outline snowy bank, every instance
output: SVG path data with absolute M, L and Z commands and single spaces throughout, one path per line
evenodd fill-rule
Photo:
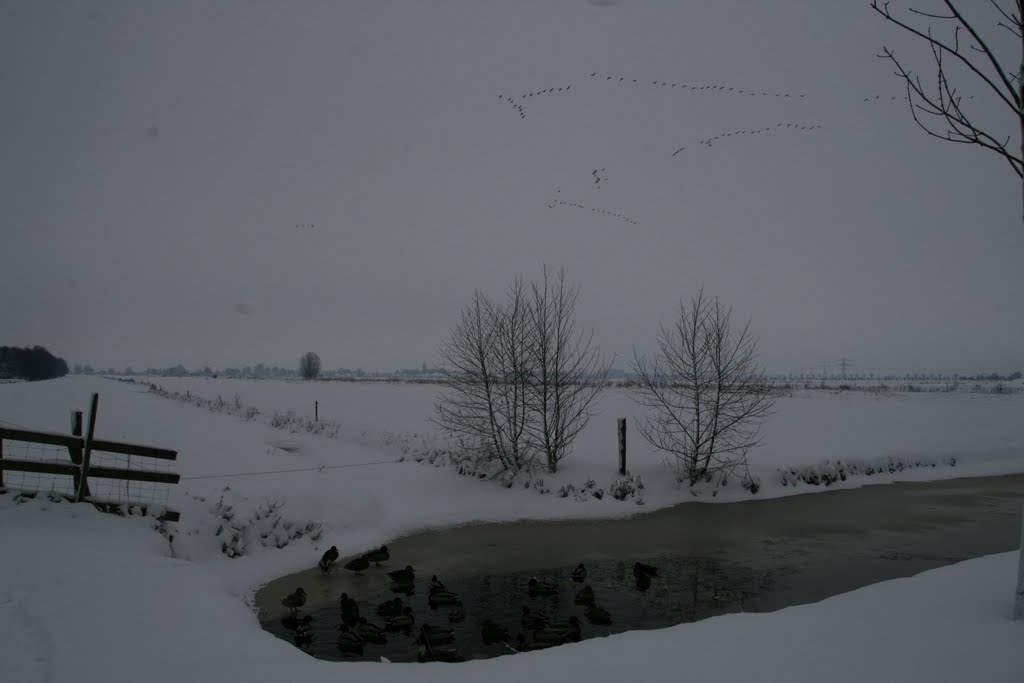
M 1011 621 L 1016 552 L 984 557 L 905 579 L 886 582 L 816 603 L 767 614 L 735 614 L 656 631 L 632 632 L 538 652 L 454 665 L 334 663 L 317 660 L 262 630 L 247 607 L 227 592 L 216 570 L 169 556 L 166 540 L 151 529 L 145 518 L 115 518 L 82 506 L 38 500 L 16 505 L 6 496 L 1 500 L 0 573 L 5 579 L 0 594 L 0 655 L 9 681 L 220 681 L 227 680 L 280 681 L 342 676 L 368 681 L 518 681 L 522 680 L 655 681 L 831 681 L 976 682 L 1017 680 L 1024 665 L 1024 623 Z

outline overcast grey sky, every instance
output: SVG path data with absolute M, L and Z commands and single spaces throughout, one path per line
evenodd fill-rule
M 861 372 L 1013 370 L 1022 367 L 1024 245 L 1019 182 L 992 153 L 929 139 L 910 120 L 891 69 L 875 56 L 885 43 L 910 56 L 914 46 L 859 1 L 739 1 L 385 2 L 0 2 L 0 297 L 0 345 L 43 345 L 70 362 L 112 366 L 295 364 L 302 351 L 316 350 L 327 367 L 397 368 L 436 362 L 438 346 L 475 288 L 498 295 L 515 275 L 537 277 L 543 263 L 563 267 L 582 291 L 578 319 L 624 367 L 634 348 L 650 350 L 657 331 L 701 285 L 751 322 L 769 371 L 805 371 L 844 356 Z M 1012 120 L 978 98 L 998 128 L 1012 134 Z M 699 141 L 721 134 L 770 128 L 772 132 L 724 137 L 709 147 Z

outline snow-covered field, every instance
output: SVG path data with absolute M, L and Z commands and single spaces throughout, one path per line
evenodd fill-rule
M 424 460 L 445 446 L 429 416 L 439 387 L 432 385 L 172 379 L 151 379 L 179 399 L 157 396 L 147 385 L 84 376 L 47 382 L 0 384 L 0 425 L 66 433 L 69 409 L 86 409 L 91 392 L 100 393 L 97 437 L 176 448 L 182 483 L 168 491 L 167 505 L 183 514 L 171 544 L 143 517 L 119 518 L 42 497 L 23 503 L 0 496 L 0 660 L 5 680 L 301 680 L 316 676 L 348 676 L 384 680 L 472 680 L 563 679 L 859 681 L 1017 680 L 1024 669 L 1024 624 L 1011 621 L 1016 553 L 988 557 L 772 614 L 731 615 L 657 631 L 625 634 L 535 653 L 458 665 L 381 665 L 319 662 L 261 630 L 249 604 L 258 586 L 282 574 L 310 567 L 329 544 L 350 555 L 418 529 L 485 520 L 613 517 L 631 515 L 689 500 L 712 500 L 710 488 L 694 492 L 678 485 L 663 461 L 630 430 L 629 470 L 643 479 L 644 490 L 621 501 L 605 496 L 557 496 L 558 489 L 591 480 L 605 492 L 617 478 L 616 418 L 637 414 L 624 391 L 611 390 L 560 473 L 510 488 L 464 476 Z M 765 445 L 751 455 L 752 472 L 762 480 L 758 498 L 894 481 L 1024 472 L 1024 394 L 810 392 L 780 399 L 765 429 Z M 872 476 L 852 475 L 828 488 L 797 481 L 792 472 L 838 472 L 837 460 L 846 472 L 883 468 Z M 752 495 L 732 484 L 713 499 L 725 503 Z M 5 457 L 18 457 L 18 445 L 5 442 Z M 311 423 L 314 401 L 319 402 L 320 423 Z M 890 474 L 889 466 L 921 465 Z

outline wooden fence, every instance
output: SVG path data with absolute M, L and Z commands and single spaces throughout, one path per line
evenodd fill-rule
M 81 413 L 77 413 L 72 435 L 5 428 L 0 427 L 0 488 L 4 487 L 4 471 L 12 471 L 71 476 L 74 483 L 74 495 L 70 497 L 76 502 L 89 502 L 104 510 L 121 511 L 121 504 L 116 501 L 106 501 L 93 498 L 89 490 L 89 478 L 98 478 L 168 484 L 177 484 L 181 477 L 176 473 L 90 465 L 92 452 L 104 452 L 172 461 L 177 459 L 177 451 L 148 446 L 103 440 L 94 438 L 98 395 L 93 393 L 87 433 L 83 439 L 81 435 Z M 3 457 L 3 440 L 67 447 L 70 462 L 51 462 L 10 459 Z M 179 521 L 180 514 L 172 510 L 166 510 L 159 519 L 167 521 Z

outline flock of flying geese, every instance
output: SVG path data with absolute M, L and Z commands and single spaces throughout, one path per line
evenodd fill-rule
M 593 72 L 588 77 L 601 81 L 610 82 L 614 84 L 649 85 L 653 87 L 705 92 L 721 92 L 727 94 L 754 96 L 794 98 L 805 98 L 805 94 L 794 95 L 786 92 L 771 92 L 764 90 L 747 89 L 715 84 L 696 85 L 696 84 L 677 83 L 665 81 L 641 79 Z
M 525 112 L 523 106 L 516 101 L 510 96 L 499 94 L 498 96 L 498 100 L 506 102 L 511 105 L 513 109 L 517 112 L 521 119 L 526 119 Z
M 804 124 L 792 122 L 786 123 L 778 123 L 772 126 L 750 130 L 736 130 L 700 140 L 697 143 L 711 148 L 715 142 L 735 136 L 764 134 L 787 129 L 795 130 L 812 131 L 822 127 L 821 124 Z M 687 148 L 683 146 L 674 151 L 672 155 L 674 157 Z
M 336 643 L 341 654 L 362 656 L 367 644 L 384 644 L 398 633 L 413 638 L 419 661 L 464 662 L 457 648 L 454 629 L 447 625 L 424 623 L 417 627 L 412 607 L 404 602 L 400 596 L 380 603 L 373 610 L 382 623 L 373 623 L 362 614 L 358 602 L 345 592 L 339 598 L 340 621 Z M 515 653 L 546 648 L 581 639 L 581 620 L 576 614 L 563 620 L 556 620 L 525 605 L 521 609 L 520 630 L 513 640 L 510 629 L 488 618 L 479 625 L 484 644 L 498 644 Z M 574 604 L 583 608 L 582 614 L 591 624 L 606 625 L 613 623 L 610 614 L 598 604 L 594 589 L 586 582 L 587 570 L 582 562 L 569 575 L 574 584 L 583 584 L 575 594 Z M 304 647 L 313 643 L 312 615 L 298 616 L 307 599 L 304 589 L 300 587 L 280 601 L 291 613 L 283 622 L 292 630 L 296 645 Z M 447 589 L 435 574 L 429 581 L 427 603 L 432 610 L 442 610 L 450 624 L 465 621 L 466 612 L 459 595 Z M 415 592 L 416 576 L 413 566 L 387 572 L 392 591 L 409 596 Z M 386 545 L 380 548 L 355 558 L 342 566 L 356 574 L 391 558 Z M 528 582 L 526 592 L 530 598 L 557 595 L 562 588 L 556 579 L 532 577 Z M 657 575 L 656 567 L 638 562 L 632 566 L 637 589 L 646 590 Z M 318 565 L 323 575 L 331 574 L 340 556 L 338 549 L 334 545 L 322 555 Z
M 606 215 L 629 224 L 636 225 L 638 221 L 625 215 L 610 210 L 587 206 L 577 202 L 571 202 L 555 198 L 547 208 L 554 208 L 557 206 L 563 206 L 592 211 L 590 212 Z
M 553 87 L 521 94 L 521 99 L 525 99 L 540 95 L 553 94 L 559 92 L 566 92 L 570 90 L 571 84 L 558 88 Z
M 644 86 L 692 92 L 782 98 L 805 98 L 806 94 L 795 94 L 787 92 L 742 88 L 718 84 L 691 84 L 638 78 L 595 72 L 591 72 L 588 78 L 605 83 Z M 792 122 L 783 122 L 770 126 L 749 130 L 735 130 L 699 140 L 696 144 L 711 147 L 717 142 L 738 136 L 760 135 L 785 130 L 810 132 L 822 127 L 821 124 L 812 124 Z M 499 93 L 498 99 L 512 107 L 522 120 L 527 118 L 521 100 L 549 95 L 570 93 L 572 83 L 566 85 L 541 89 L 522 93 L 518 99 Z M 564 206 L 586 210 L 611 217 L 636 226 L 639 222 L 623 214 L 574 202 L 555 199 L 548 207 Z M 606 180 L 604 168 L 592 170 L 594 187 L 599 189 Z M 687 149 L 685 145 L 676 149 L 671 156 L 675 157 Z M 866 102 L 882 99 L 881 95 L 863 99 Z M 891 97 L 893 101 L 899 98 Z

